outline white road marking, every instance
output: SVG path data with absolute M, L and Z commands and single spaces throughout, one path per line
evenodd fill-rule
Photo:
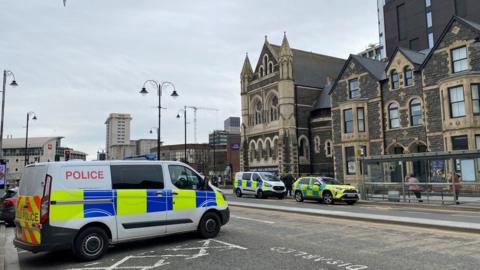
M 270 221 L 262 220 L 250 218 L 244 217 L 233 215 L 230 216 L 230 217 L 239 219 L 253 221 L 263 223 L 269 224 L 273 224 L 276 222 Z

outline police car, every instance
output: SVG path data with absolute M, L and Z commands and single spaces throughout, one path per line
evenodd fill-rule
M 77 257 L 83 260 L 93 260 L 101 257 L 110 244 L 183 232 L 196 231 L 204 238 L 214 237 L 219 233 L 220 227 L 229 221 L 229 209 L 224 196 L 219 190 L 208 183 L 192 168 L 180 162 L 166 161 L 74 161 L 68 162 L 39 163 L 27 166 L 21 178 L 16 211 L 16 236 L 14 242 L 16 247 L 34 252 L 62 249 L 72 249 Z
M 342 184 L 336 179 L 329 177 L 300 177 L 293 185 L 294 198 L 297 202 L 301 202 L 305 199 L 317 200 L 322 201 L 326 204 L 334 204 L 335 201 L 343 201 L 350 205 L 354 204 L 359 200 L 358 191 L 354 186 Z
M 233 190 L 237 197 L 240 197 L 246 194 L 256 195 L 257 198 L 263 198 L 273 196 L 283 199 L 285 196 L 285 191 L 286 191 L 284 183 L 276 176 L 271 173 L 265 172 L 238 172 L 235 176 Z

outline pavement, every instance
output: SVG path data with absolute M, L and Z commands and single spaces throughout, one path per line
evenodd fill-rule
M 76 261 L 71 252 L 32 253 L 19 250 L 18 256 L 20 270 L 60 270 L 75 269 L 79 270 L 156 269 L 281 269 L 353 270 L 374 269 L 405 270 L 419 269 L 432 270 L 468 269 L 477 270 L 480 260 L 478 249 L 480 242 L 480 235 L 476 234 L 421 228 L 338 219 L 283 212 L 241 208 L 231 206 L 231 221 L 223 227 L 217 238 L 205 240 L 200 239 L 194 234 L 184 234 L 143 241 L 132 242 L 112 247 L 103 258 L 97 261 L 83 263 Z M 13 228 L 7 228 L 7 235 L 13 235 Z

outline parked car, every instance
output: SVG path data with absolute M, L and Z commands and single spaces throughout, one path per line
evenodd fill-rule
M 17 198 L 18 192 L 18 188 L 14 188 L 12 189 L 8 189 L 5 193 L 0 199 L 0 220 L 2 220 L 8 225 L 12 225 L 14 224 L 15 214 L 15 209 Z
M 347 184 L 343 184 L 331 177 L 301 177 L 293 185 L 294 197 L 297 202 L 301 202 L 305 199 L 316 200 L 322 201 L 326 204 L 334 204 L 335 201 L 343 201 L 350 205 L 354 204 L 359 200 L 358 191 L 355 187 Z

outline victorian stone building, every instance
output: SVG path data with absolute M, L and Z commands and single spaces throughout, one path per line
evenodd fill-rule
M 369 155 L 400 154 L 433 151 L 480 149 L 480 104 L 479 100 L 480 76 L 480 25 L 458 17 L 453 17 L 444 30 L 431 50 L 417 52 L 397 47 L 388 63 L 373 60 L 351 55 L 345 63 L 330 91 L 332 106 L 332 128 L 333 136 L 335 177 L 347 182 L 359 183 L 363 169 L 358 158 L 360 154 Z M 480 161 L 475 160 L 475 166 L 466 168 L 459 163 L 453 165 L 456 171 L 473 170 L 468 172 L 461 172 L 465 181 L 480 181 Z M 414 173 L 422 181 L 427 166 L 414 162 L 407 165 L 407 173 Z M 400 181 L 398 168 L 392 167 L 389 176 L 391 181 Z
M 333 150 L 330 108 L 329 86 L 340 70 L 346 60 L 290 48 L 288 39 L 284 36 L 281 46 L 270 44 L 266 37 L 258 60 L 254 70 L 247 55 L 241 74 L 241 92 L 242 114 L 241 139 L 241 170 L 271 171 L 280 173 L 333 175 Z

